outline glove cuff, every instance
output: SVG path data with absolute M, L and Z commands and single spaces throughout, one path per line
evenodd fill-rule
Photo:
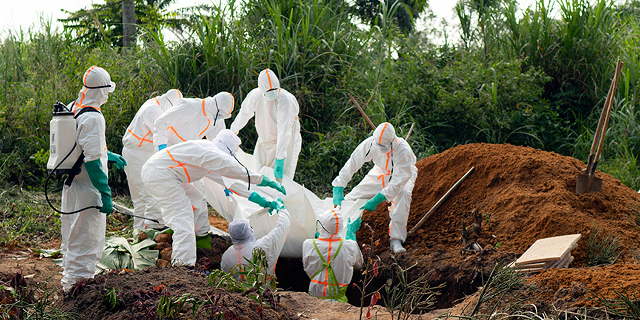
M 270 178 L 263 174 L 262 177 L 263 177 L 261 182 L 256 186 L 268 186 L 270 182 L 270 181 L 274 181 L 270 179 Z

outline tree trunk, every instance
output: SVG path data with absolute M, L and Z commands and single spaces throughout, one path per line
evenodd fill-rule
M 131 47 L 135 45 L 136 41 L 136 18 L 134 0 L 124 0 L 122 3 L 122 12 L 123 34 L 123 47 Z

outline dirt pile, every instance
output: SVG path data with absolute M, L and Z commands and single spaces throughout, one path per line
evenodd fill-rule
M 227 292 L 208 286 L 208 280 L 204 275 L 184 267 L 162 268 L 153 267 L 137 272 L 123 272 L 116 274 L 101 275 L 87 281 L 83 281 L 76 284 L 60 305 L 62 310 L 79 314 L 86 319 L 156 319 L 161 318 L 184 319 L 215 319 L 219 318 L 232 319 L 295 319 L 299 318 L 285 305 L 280 303 L 277 295 L 268 300 L 273 307 L 264 304 L 260 305 L 257 301 L 238 293 Z M 110 292 L 113 298 L 109 299 Z M 201 303 L 208 300 L 207 304 Z
M 640 205 L 640 195 L 610 176 L 597 171 L 597 176 L 603 179 L 602 192 L 575 194 L 576 176 L 586 165 L 577 159 L 535 149 L 504 144 L 471 144 L 461 145 L 417 162 L 419 173 L 413 193 L 408 229 L 414 226 L 449 189 L 461 177 L 473 166 L 474 171 L 413 236 L 409 237 L 405 243 L 408 252 L 399 258 L 407 264 L 418 263 L 412 274 L 431 273 L 434 286 L 440 283 L 452 284 L 444 289 L 439 307 L 450 306 L 455 299 L 473 292 L 482 284 L 477 273 L 487 273 L 496 261 L 511 261 L 528 249 L 537 239 L 579 233 L 583 236 L 572 253 L 575 258 L 570 268 L 585 266 L 586 241 L 595 225 L 601 228 L 601 234 L 620 237 L 623 253 L 621 261 L 640 245 L 639 228 L 628 219 L 636 205 Z M 365 212 L 362 219 L 374 229 L 374 237 L 381 239 L 375 250 L 385 261 L 389 255 L 387 206 L 381 205 L 373 212 Z M 476 240 L 485 250 L 477 255 L 462 252 L 463 225 L 468 228 L 481 219 L 480 234 L 470 237 L 468 241 Z M 557 286 L 570 286 L 572 282 L 588 282 L 598 277 L 600 271 L 591 269 L 591 273 L 577 272 L 570 278 L 557 277 L 570 269 L 555 270 L 551 277 L 559 281 Z M 362 227 L 358 234 L 359 243 L 369 243 L 370 232 Z M 617 282 L 610 282 L 614 288 Z
M 465 172 L 475 166 L 474 171 L 413 236 L 407 239 L 406 246 L 417 255 L 427 255 L 440 249 L 446 250 L 461 246 L 462 223 L 471 226 L 475 220 L 472 211 L 479 211 L 482 215 L 482 234 L 479 240 L 481 245 L 492 244 L 502 250 L 521 254 L 539 238 L 578 233 L 583 234 L 578 247 L 572 254 L 577 258 L 572 265 L 579 265 L 584 262 L 585 242 L 589 235 L 592 226 L 599 226 L 603 233 L 620 237 L 625 248 L 635 248 L 640 242 L 639 228 L 628 220 L 635 205 L 640 205 L 640 195 L 610 176 L 597 171 L 597 176 L 603 178 L 602 191 L 577 195 L 575 191 L 577 173 L 586 166 L 583 162 L 570 157 L 527 147 L 521 147 L 505 144 L 471 144 L 458 146 L 417 162 L 419 173 L 413 193 L 408 229 L 412 227 Z M 382 204 L 375 212 L 365 212 L 363 221 L 369 223 L 387 244 L 388 217 Z M 359 240 L 365 240 L 362 229 L 359 234 Z

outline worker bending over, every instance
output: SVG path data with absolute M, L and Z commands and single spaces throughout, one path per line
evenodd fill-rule
M 239 112 L 229 128 L 237 134 L 255 114 L 255 125 L 258 136 L 254 151 L 254 155 L 260 165 L 273 168 L 276 179 L 282 179 L 283 175 L 293 179 L 298 158 L 301 148 L 302 139 L 300 134 L 299 111 L 299 105 L 294 95 L 281 88 L 277 77 L 269 68 L 260 72 L 258 79 L 258 87 L 252 90 L 243 101 Z
M 122 155 L 126 160 L 128 164 L 124 169 L 126 174 L 131 198 L 133 202 L 135 215 L 160 221 L 158 223 L 134 217 L 133 227 L 136 229 L 153 228 L 159 228 L 164 224 L 159 209 L 154 205 L 155 201 L 151 197 L 146 191 L 140 175 L 141 169 L 145 162 L 155 153 L 156 149 L 153 144 L 154 138 L 153 131 L 155 122 L 161 114 L 178 103 L 182 96 L 181 92 L 176 89 L 170 89 L 165 94 L 147 100 L 139 109 L 128 127 L 122 139 L 123 144 Z M 151 207 L 145 211 L 145 204 Z
M 394 253 L 407 252 L 401 244 L 406 240 L 407 232 L 406 227 L 409 214 L 412 192 L 418 172 L 416 165 L 416 158 L 409 144 L 402 138 L 396 136 L 393 126 L 386 122 L 377 126 L 372 136 L 366 139 L 355 149 L 346 163 L 332 183 L 333 187 L 333 205 L 340 205 L 342 200 L 369 199 L 364 206 L 360 208 L 369 211 L 374 211 L 379 203 L 384 201 L 392 203 L 389 209 L 390 223 L 389 227 L 390 247 Z M 357 186 L 345 197 L 343 191 L 355 173 L 368 161 L 373 161 L 374 166 Z
M 342 239 L 340 235 L 344 225 L 343 218 L 338 209 L 331 209 L 324 212 L 319 218 L 317 222 L 320 226 L 318 239 L 306 239 L 303 244 L 303 268 L 311 280 L 309 287 L 309 294 L 319 298 L 342 302 L 347 302 L 346 291 L 353 275 L 353 268 L 359 269 L 362 265 L 362 255 L 355 238 L 355 233 L 360 227 L 360 218 L 348 225 L 346 239 Z
M 160 150 L 172 145 L 190 140 L 196 140 L 201 139 L 206 136 L 207 140 L 213 141 L 218 133 L 225 128 L 224 119 L 230 118 L 234 105 L 234 98 L 229 92 L 221 92 L 212 97 L 208 97 L 203 99 L 189 98 L 183 98 L 174 106 L 162 114 L 155 122 L 153 134 L 154 138 L 153 145 Z
M 256 184 L 260 186 L 268 186 L 275 189 L 284 194 L 285 190 L 283 186 L 261 174 L 253 172 L 247 169 L 234 158 L 240 144 L 240 139 L 234 134 L 228 130 L 222 130 L 214 142 L 206 140 L 192 140 L 174 145 L 156 153 L 143 166 L 141 176 L 146 188 L 150 194 L 160 206 L 162 217 L 167 226 L 173 230 L 173 241 L 172 264 L 194 266 L 196 261 L 196 235 L 207 235 L 210 229 L 206 204 L 203 209 L 193 205 L 203 199 L 203 194 L 192 184 L 205 177 L 224 185 L 223 177 L 247 181 L 247 184 L 241 183 L 236 183 L 229 188 L 235 194 L 247 197 L 252 201 L 262 206 L 277 209 L 282 205 L 276 201 L 269 201 L 257 193 L 249 189 L 249 184 Z
M 100 107 L 107 102 L 109 93 L 115 90 L 115 83 L 111 81 L 109 73 L 101 67 L 92 66 L 85 73 L 82 79 L 83 86 L 78 94 L 78 98 L 67 107 L 73 111 L 76 122 L 76 145 L 81 149 L 84 158 L 80 168 L 80 173 L 73 178 L 70 185 L 65 184 L 62 193 L 62 212 L 69 212 L 86 209 L 74 214 L 61 214 L 61 224 L 63 263 L 63 275 L 61 282 L 64 292 L 68 292 L 77 281 L 83 278 L 88 279 L 94 277 L 95 267 L 101 258 L 104 247 L 106 222 L 106 216 L 112 213 L 113 209 L 110 186 L 108 186 L 107 165 L 108 161 L 114 162 L 118 168 L 126 167 L 126 161 L 119 155 L 110 152 L 107 148 L 105 134 L 105 121 Z

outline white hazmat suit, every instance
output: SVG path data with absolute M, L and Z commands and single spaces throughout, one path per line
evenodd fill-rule
M 62 251 L 63 255 L 63 275 L 61 282 L 64 291 L 68 292 L 76 282 L 82 278 L 93 278 L 96 264 L 100 261 L 104 247 L 106 222 L 106 216 L 97 209 L 91 208 L 75 214 L 61 214 Z M 62 212 L 69 212 L 92 206 L 103 206 L 101 193 L 93 184 L 84 163 L 99 160 L 103 172 L 107 175 L 107 163 L 108 159 L 105 132 L 105 121 L 101 112 L 85 112 L 76 117 L 76 145 L 82 149 L 84 156 L 84 161 L 80 172 L 75 178 L 70 186 L 65 185 L 62 192 Z M 81 109 L 92 108 L 99 111 L 101 105 L 107 102 L 108 94 L 114 91 L 116 85 L 111 80 L 109 73 L 101 67 L 93 66 L 87 70 L 83 77 L 83 86 L 78 95 L 78 99 L 68 106 L 73 108 L 74 115 L 78 115 Z
M 303 256 L 302 260 L 304 269 L 311 280 L 309 287 L 309 294 L 319 298 L 342 302 L 348 302 L 345 294 L 348 286 L 352 279 L 354 266 L 358 270 L 362 265 L 362 255 L 356 241 L 341 238 L 340 234 L 345 224 L 342 216 L 338 210 L 331 209 L 326 211 L 319 217 L 318 222 L 321 225 L 319 229 L 319 239 L 308 239 L 303 242 Z
M 286 240 L 290 228 L 291 220 L 290 213 L 285 208 L 277 211 L 279 215 L 275 228 L 260 239 L 256 240 L 251 226 L 248 219 L 240 219 L 232 221 L 229 225 L 228 231 L 232 241 L 233 245 L 226 250 L 221 259 L 221 269 L 226 272 L 231 272 L 233 266 L 240 264 L 245 266 L 249 265 L 245 258 L 251 260 L 254 248 L 258 247 L 265 251 L 268 265 L 267 274 L 274 275 L 278 258 Z M 242 278 L 242 275 L 234 274 L 235 278 Z
M 252 90 L 243 101 L 239 112 L 229 129 L 237 134 L 255 114 L 255 125 L 258 136 L 254 151 L 254 156 L 262 166 L 274 168 L 275 177 L 281 179 L 283 174 L 293 180 L 298 158 L 301 148 L 302 139 L 300 134 L 299 111 L 299 106 L 295 96 L 280 87 L 279 81 L 275 74 L 269 69 L 265 69 L 258 76 L 258 87 Z
M 213 141 L 219 131 L 225 128 L 224 120 L 229 118 L 234 107 L 234 98 L 229 92 L 221 92 L 212 97 L 208 97 L 203 99 L 187 98 L 183 98 L 174 106 L 165 112 L 156 120 L 153 131 L 154 139 L 153 143 L 157 150 L 163 144 L 165 147 L 189 140 L 195 140 L 202 139 L 205 135 L 209 141 Z
M 193 140 L 177 144 L 155 153 L 143 166 L 141 174 L 142 179 L 148 192 L 157 202 L 161 210 L 163 219 L 167 226 L 174 231 L 172 259 L 172 263 L 192 266 L 196 264 L 196 235 L 208 234 L 210 228 L 206 203 L 202 194 L 193 184 L 204 177 L 224 185 L 223 177 L 245 181 L 255 184 L 262 183 L 265 176 L 246 169 L 231 156 L 239 148 L 240 140 L 227 129 L 220 133 L 230 132 L 235 139 L 221 139 L 224 141 Z M 243 196 L 249 197 L 252 193 L 246 185 L 238 182 L 239 187 L 231 186 L 234 192 Z M 223 146 L 229 150 L 223 151 L 216 145 Z M 198 207 L 204 204 L 204 208 Z
M 138 216 L 154 219 L 160 221 L 157 223 L 135 217 L 133 225 L 134 229 L 155 228 L 160 228 L 164 225 L 160 211 L 157 207 L 153 205 L 154 200 L 146 191 L 140 176 L 140 172 L 144 164 L 156 151 L 153 144 L 154 139 L 153 132 L 155 122 L 161 114 L 178 103 L 182 96 L 181 92 L 176 89 L 170 89 L 165 94 L 149 99 L 140 107 L 127 129 L 122 139 L 123 145 L 122 156 L 127 160 L 127 165 L 124 170 L 126 174 L 131 197 L 134 205 L 134 214 Z M 151 208 L 145 212 L 145 204 Z
M 343 198 L 346 200 L 367 199 L 373 200 L 379 198 L 383 201 L 391 202 L 389 209 L 390 220 L 389 233 L 393 252 L 405 252 L 400 244 L 406 240 L 407 232 L 406 227 L 409 214 L 412 192 L 418 172 L 416 165 L 416 158 L 409 144 L 402 138 L 396 136 L 393 126 L 386 122 L 379 125 L 375 130 L 372 136 L 364 140 L 353 152 L 348 160 L 332 183 L 335 188 L 344 188 L 350 181 L 352 177 L 362 166 L 365 162 L 373 161 L 374 166 L 357 186 Z M 372 212 L 375 208 L 375 203 L 373 208 L 369 208 Z

